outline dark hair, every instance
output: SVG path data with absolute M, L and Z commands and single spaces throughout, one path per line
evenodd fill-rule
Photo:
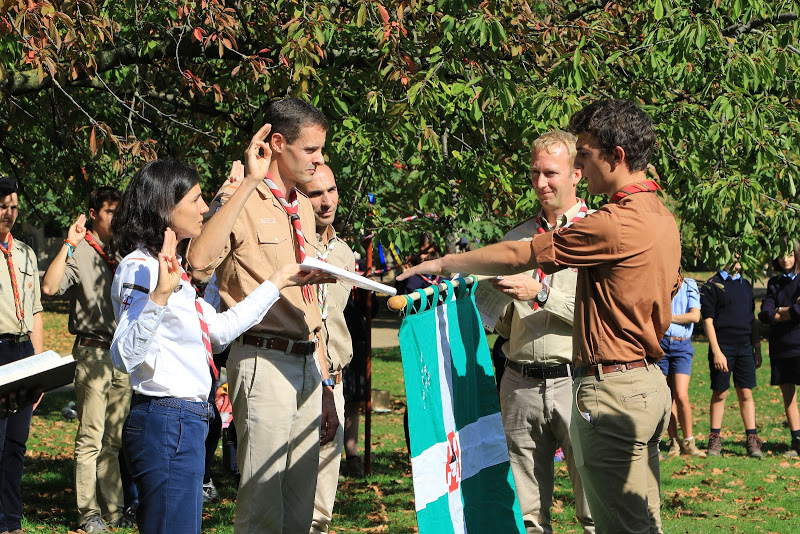
M 783 241 L 783 246 L 780 251 L 786 251 L 789 246 L 793 245 L 791 251 L 795 261 L 792 272 L 796 273 L 800 273 L 800 242 L 793 240 Z M 780 265 L 778 260 L 782 258 L 785 255 L 789 255 L 784 252 L 781 252 L 781 254 L 773 259 L 772 266 L 774 271 L 782 273 L 783 269 Z
M 172 222 L 172 211 L 180 201 L 199 181 L 199 175 L 194 167 L 176 160 L 157 160 L 146 163 L 135 173 L 123 195 L 112 222 L 112 229 L 114 236 L 114 249 L 125 255 L 141 246 L 154 256 L 158 255 L 163 244 L 164 231 Z
M 110 203 L 119 202 L 122 196 L 120 192 L 116 187 L 110 186 L 104 186 L 96 189 L 91 192 L 89 197 L 88 206 L 91 209 L 98 211 L 102 208 L 104 203 Z
M 601 100 L 588 105 L 573 115 L 569 123 L 569 130 L 576 135 L 587 133 L 593 135 L 605 154 L 612 154 L 616 146 L 622 147 L 625 152 L 628 169 L 632 172 L 645 170 L 653 153 L 656 137 L 651 118 L 632 102 L 625 100 Z
M 287 97 L 268 105 L 263 122 L 271 124 L 270 139 L 272 134 L 279 133 L 291 144 L 299 137 L 302 128 L 310 126 L 318 126 L 327 131 L 328 123 L 323 113 L 313 105 L 293 97 Z

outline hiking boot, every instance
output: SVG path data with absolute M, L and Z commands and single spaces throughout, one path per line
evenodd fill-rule
M 99 516 L 92 516 L 80 527 L 84 532 L 88 534 L 100 532 L 108 532 L 108 527 L 105 521 Z
M 345 476 L 352 478 L 360 478 L 364 477 L 365 472 L 363 463 L 360 456 L 350 456 L 346 458 L 346 462 L 342 474 Z
M 757 458 L 762 458 L 763 454 L 761 449 L 762 443 L 756 434 L 748 434 L 746 442 L 747 453 L 750 457 Z
M 681 453 L 681 449 L 679 441 L 677 437 L 672 437 L 669 442 L 667 450 L 667 457 L 672 458 L 679 456 Z
M 136 525 L 136 519 L 135 515 L 136 511 L 136 505 L 132 505 L 125 508 L 120 518 L 114 526 L 118 528 L 134 528 Z
M 719 456 L 721 452 L 721 438 L 720 434 L 714 433 L 710 433 L 708 443 L 707 454 L 711 456 Z
M 800 456 L 800 438 L 794 437 L 791 441 L 790 449 L 784 453 L 784 457 L 793 458 Z
M 202 491 L 203 495 L 203 503 L 205 504 L 219 499 L 219 495 L 218 491 L 215 486 L 211 478 L 208 483 L 204 483 Z
M 682 449 L 682 453 L 701 458 L 706 458 L 707 454 L 696 446 L 694 436 L 683 440 Z

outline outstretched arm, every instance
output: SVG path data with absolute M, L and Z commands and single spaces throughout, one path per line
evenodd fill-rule
M 530 242 L 508 241 L 484 247 L 477 250 L 455 255 L 447 255 L 438 259 L 423 262 L 407 270 L 397 277 L 398 280 L 404 280 L 416 274 L 437 274 L 464 273 L 490 275 L 502 275 L 513 274 L 537 268 L 537 264 Z
M 230 181 L 236 181 L 240 184 L 231 197 L 205 223 L 200 235 L 192 241 L 187 253 L 187 259 L 192 266 L 197 269 L 203 269 L 219 256 L 223 249 L 233 228 L 234 224 L 250 195 L 267 175 L 271 161 L 271 149 L 265 141 L 271 129 L 271 124 L 265 124 L 253 137 L 245 152 L 245 161 L 243 169 L 240 162 L 234 162 L 231 174 Z M 263 156 L 259 153 L 263 150 Z

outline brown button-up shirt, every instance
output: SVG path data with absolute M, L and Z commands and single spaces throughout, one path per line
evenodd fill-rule
M 66 294 L 70 299 L 69 332 L 74 335 L 83 335 L 111 343 L 116 327 L 116 322 L 110 294 L 114 273 L 104 259 L 84 239 L 78 244 L 71 258 L 67 259 L 63 276 L 56 294 L 59 295 Z M 95 237 L 96 242 L 102 247 L 103 243 Z
M 221 311 L 227 310 L 242 300 L 283 265 L 297 261 L 295 231 L 285 210 L 263 181 L 247 200 L 232 229 L 229 239 L 219 257 L 206 266 L 192 266 L 195 271 L 199 271 L 207 277 L 216 269 Z M 253 333 L 278 336 L 295 340 L 311 340 L 321 326 L 319 307 L 315 298 L 310 302 L 304 302 L 301 287 L 288 287 L 281 291 L 281 297 L 272 307 L 261 322 L 249 331 Z M 312 205 L 306 196 L 298 192 L 300 223 L 307 241 L 314 241 L 315 223 Z M 236 186 L 228 184 L 223 187 L 209 207 L 212 215 L 235 192 Z M 306 243 L 306 253 L 313 254 L 310 246 Z
M 656 361 L 664 355 L 658 343 L 671 323 L 671 298 L 678 285 L 681 250 L 678 228 L 673 217 L 654 193 L 638 193 L 626 197 L 616 204 L 610 203 L 567 228 L 535 236 L 532 241 L 532 250 L 541 268 L 548 274 L 569 267 L 578 267 L 574 336 L 575 363 L 579 366 L 616 362 L 628 362 L 646 358 Z
M 327 304 L 328 316 L 322 322 L 321 338 L 326 348 L 326 356 L 329 372 L 334 373 L 349 364 L 353 356 L 352 340 L 345 320 L 344 311 L 353 285 L 339 281 L 335 283 L 327 284 L 328 290 Z M 334 266 L 345 269 L 350 272 L 355 272 L 355 257 L 349 246 L 335 234 L 333 228 L 329 226 L 324 236 L 317 235 L 318 241 L 312 244 L 314 250 L 322 254 L 328 249 L 327 262 Z

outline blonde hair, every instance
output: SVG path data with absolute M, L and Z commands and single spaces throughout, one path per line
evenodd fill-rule
M 544 133 L 532 143 L 531 152 L 532 157 L 540 151 L 545 151 L 551 154 L 554 153 L 559 145 L 563 145 L 567 150 L 570 162 L 574 162 L 576 155 L 576 145 L 577 137 L 569 132 L 555 130 Z

